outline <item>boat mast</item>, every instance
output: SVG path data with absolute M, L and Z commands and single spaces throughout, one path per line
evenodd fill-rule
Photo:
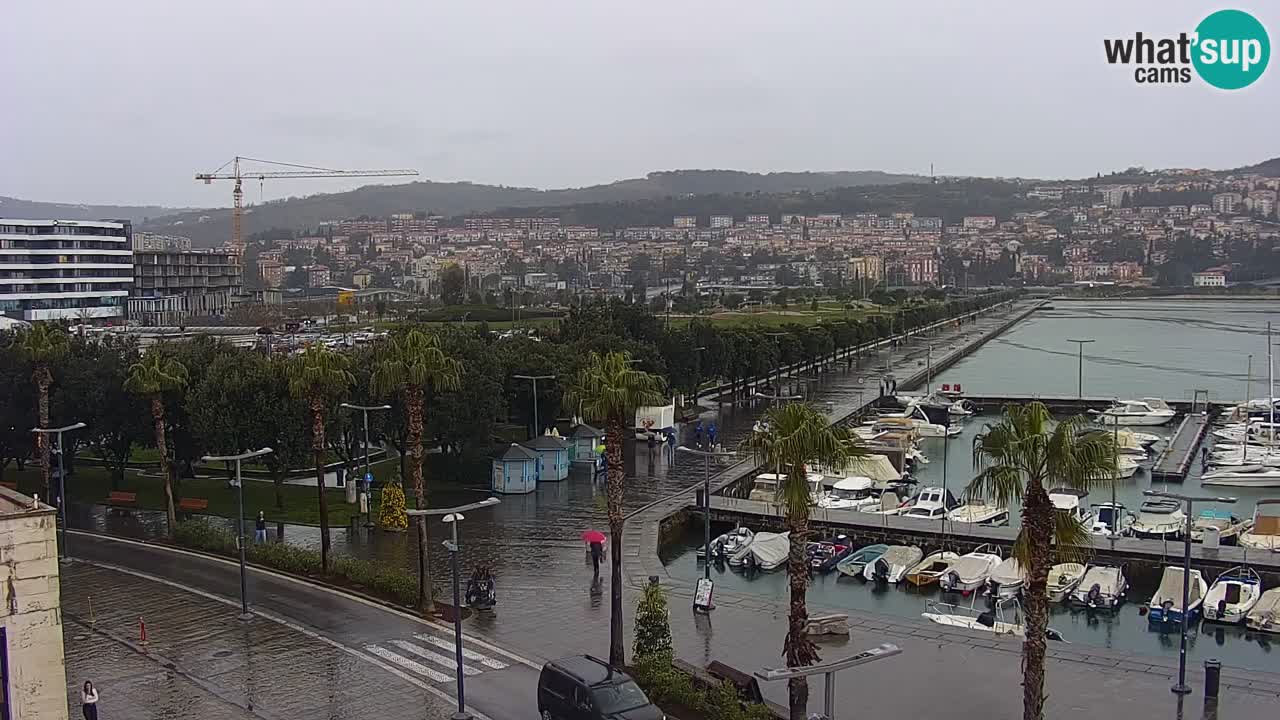
M 1252 353 L 1247 358 L 1247 373 L 1246 396 L 1244 405 L 1246 414 L 1243 433 L 1242 434 L 1242 463 L 1247 464 L 1247 441 L 1249 410 L 1251 399 L 1252 369 Z
M 1274 448 L 1275 442 L 1274 376 L 1273 367 L 1271 322 L 1267 322 L 1267 347 L 1268 369 L 1268 392 L 1269 420 L 1270 445 Z

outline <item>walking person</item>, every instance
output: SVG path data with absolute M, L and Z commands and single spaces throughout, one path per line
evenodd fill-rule
M 594 578 L 599 576 L 601 562 L 604 551 L 604 547 L 602 542 L 592 542 L 590 545 L 590 551 L 593 568 Z
M 266 523 L 264 513 L 260 511 L 256 520 L 255 531 L 255 543 L 267 543 L 267 534 Z
M 97 704 L 99 699 L 98 693 L 91 681 L 85 680 L 81 693 L 82 707 L 82 712 L 85 720 L 98 720 Z

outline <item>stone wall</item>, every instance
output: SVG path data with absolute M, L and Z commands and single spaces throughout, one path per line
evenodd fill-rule
M 57 553 L 55 510 L 42 504 L 32 509 L 31 499 L 0 487 L 0 625 L 5 629 L 8 672 L 6 693 L 10 704 L 10 718 L 26 720 L 68 720 L 68 711 L 60 600 L 59 567 Z

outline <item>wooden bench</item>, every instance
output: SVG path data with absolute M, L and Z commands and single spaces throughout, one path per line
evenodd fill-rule
M 178 505 L 180 510 L 189 512 L 204 511 L 208 509 L 208 500 L 201 498 L 181 498 Z
M 117 491 L 111 491 L 108 496 L 107 500 L 107 504 L 118 510 L 131 506 L 136 506 L 136 499 L 137 495 L 135 492 Z

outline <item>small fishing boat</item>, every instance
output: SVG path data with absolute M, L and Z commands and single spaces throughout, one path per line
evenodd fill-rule
M 1091 527 L 1093 519 L 1092 512 L 1083 505 L 1083 500 L 1088 496 L 1088 492 L 1069 488 L 1055 488 L 1048 491 L 1049 498 L 1056 510 L 1076 519 L 1080 524 L 1087 528 Z
M 885 553 L 865 566 L 863 575 L 865 579 L 872 581 L 891 584 L 899 582 L 910 568 L 920 562 L 923 556 L 922 550 L 916 546 L 895 545 L 888 548 Z
M 1265 499 L 1257 501 L 1251 529 L 1239 535 L 1238 545 L 1250 549 L 1261 550 L 1280 551 L 1280 499 Z
M 1247 615 L 1245 623 L 1247 628 L 1251 630 L 1270 633 L 1280 633 L 1280 586 L 1262 592 L 1258 601 L 1253 608 Z
M 852 577 L 863 577 L 863 572 L 866 565 L 883 555 L 887 551 L 889 546 L 884 544 L 874 544 L 858 549 L 836 564 L 836 569 L 840 574 Z
M 1002 561 L 999 547 L 991 544 L 983 544 L 973 551 L 960 557 L 945 574 L 939 578 L 939 585 L 945 591 L 967 593 L 983 586 L 996 566 Z
M 908 508 L 896 492 L 888 490 L 881 492 L 877 505 L 861 508 L 859 511 L 864 513 L 882 515 L 897 515 Z
M 748 568 L 766 571 L 773 570 L 783 565 L 787 561 L 790 550 L 790 542 L 789 533 L 779 533 L 760 532 L 755 535 L 754 541 L 746 548 L 747 554 L 743 564 Z
M 1181 501 L 1170 498 L 1156 497 L 1144 500 L 1140 506 L 1138 515 L 1130 529 L 1132 535 L 1142 538 L 1161 539 L 1175 539 L 1180 538 L 1186 527 L 1186 518 Z
M 1009 512 L 1006 508 L 980 501 L 972 501 L 948 512 L 946 517 L 953 522 L 992 527 L 1008 525 L 1009 520 Z
M 754 537 L 754 532 L 748 528 L 740 526 L 719 536 L 712 541 L 711 546 L 712 559 L 727 559 L 734 555 L 737 551 L 750 545 Z M 705 559 L 705 548 L 699 546 L 696 551 L 697 559 Z
M 1246 520 L 1240 518 L 1227 511 L 1206 508 L 1202 510 L 1192 524 L 1191 537 L 1193 542 L 1204 542 L 1205 531 L 1217 531 L 1220 543 L 1226 545 L 1232 545 L 1237 543 L 1240 535 L 1250 529 L 1253 525 L 1252 519 Z
M 1181 623 L 1183 614 L 1183 590 L 1184 568 L 1168 566 L 1164 570 L 1159 587 L 1148 604 L 1148 616 L 1149 624 L 1154 625 Z M 1193 622 L 1200 614 L 1208 586 L 1199 570 L 1193 569 L 1188 572 L 1188 587 L 1186 611 L 1188 623 Z
M 957 553 L 946 551 L 939 551 L 926 556 L 918 563 L 907 571 L 905 578 L 911 584 L 917 586 L 926 586 L 938 582 L 941 576 L 950 570 L 959 557 Z
M 1105 502 L 1091 505 L 1090 509 L 1093 513 L 1094 518 L 1090 533 L 1096 536 L 1109 536 L 1113 534 L 1120 536 L 1129 534 L 1135 519 L 1132 513 L 1122 504 L 1118 503 Z
M 1123 602 L 1128 588 L 1127 580 L 1119 566 L 1091 565 L 1087 569 L 1074 591 L 1070 595 L 1071 603 L 1093 609 L 1113 609 Z
M 1010 557 L 1000 562 L 992 571 L 987 581 L 987 594 L 998 599 L 1008 599 L 1016 596 L 1021 592 L 1026 580 L 1026 573 L 1016 558 Z
M 1246 566 L 1239 566 L 1228 570 L 1218 577 L 1205 595 L 1203 608 L 1204 620 L 1230 624 L 1239 624 L 1245 622 L 1247 616 L 1259 602 L 1262 591 L 1261 579 L 1257 572 Z
M 1061 603 L 1072 593 L 1081 582 L 1086 572 L 1086 567 L 1078 563 L 1063 563 L 1054 565 L 1050 570 L 1047 581 L 1047 595 L 1049 603 Z
M 850 539 L 845 535 L 838 535 L 834 537 L 808 544 L 808 555 L 811 571 L 819 573 L 826 573 L 834 570 L 837 564 L 854 552 Z
M 1015 598 L 996 599 L 990 609 L 979 610 L 972 606 L 964 606 L 930 601 L 922 617 L 934 623 L 950 627 L 987 632 L 997 635 L 1019 638 L 1025 637 L 1025 630 L 1021 618 L 1021 608 Z M 1061 633 L 1049 627 L 1046 631 L 1046 639 L 1057 641 L 1066 641 Z M 1013 610 L 1011 617 L 1005 614 L 1005 606 L 1011 606 Z

